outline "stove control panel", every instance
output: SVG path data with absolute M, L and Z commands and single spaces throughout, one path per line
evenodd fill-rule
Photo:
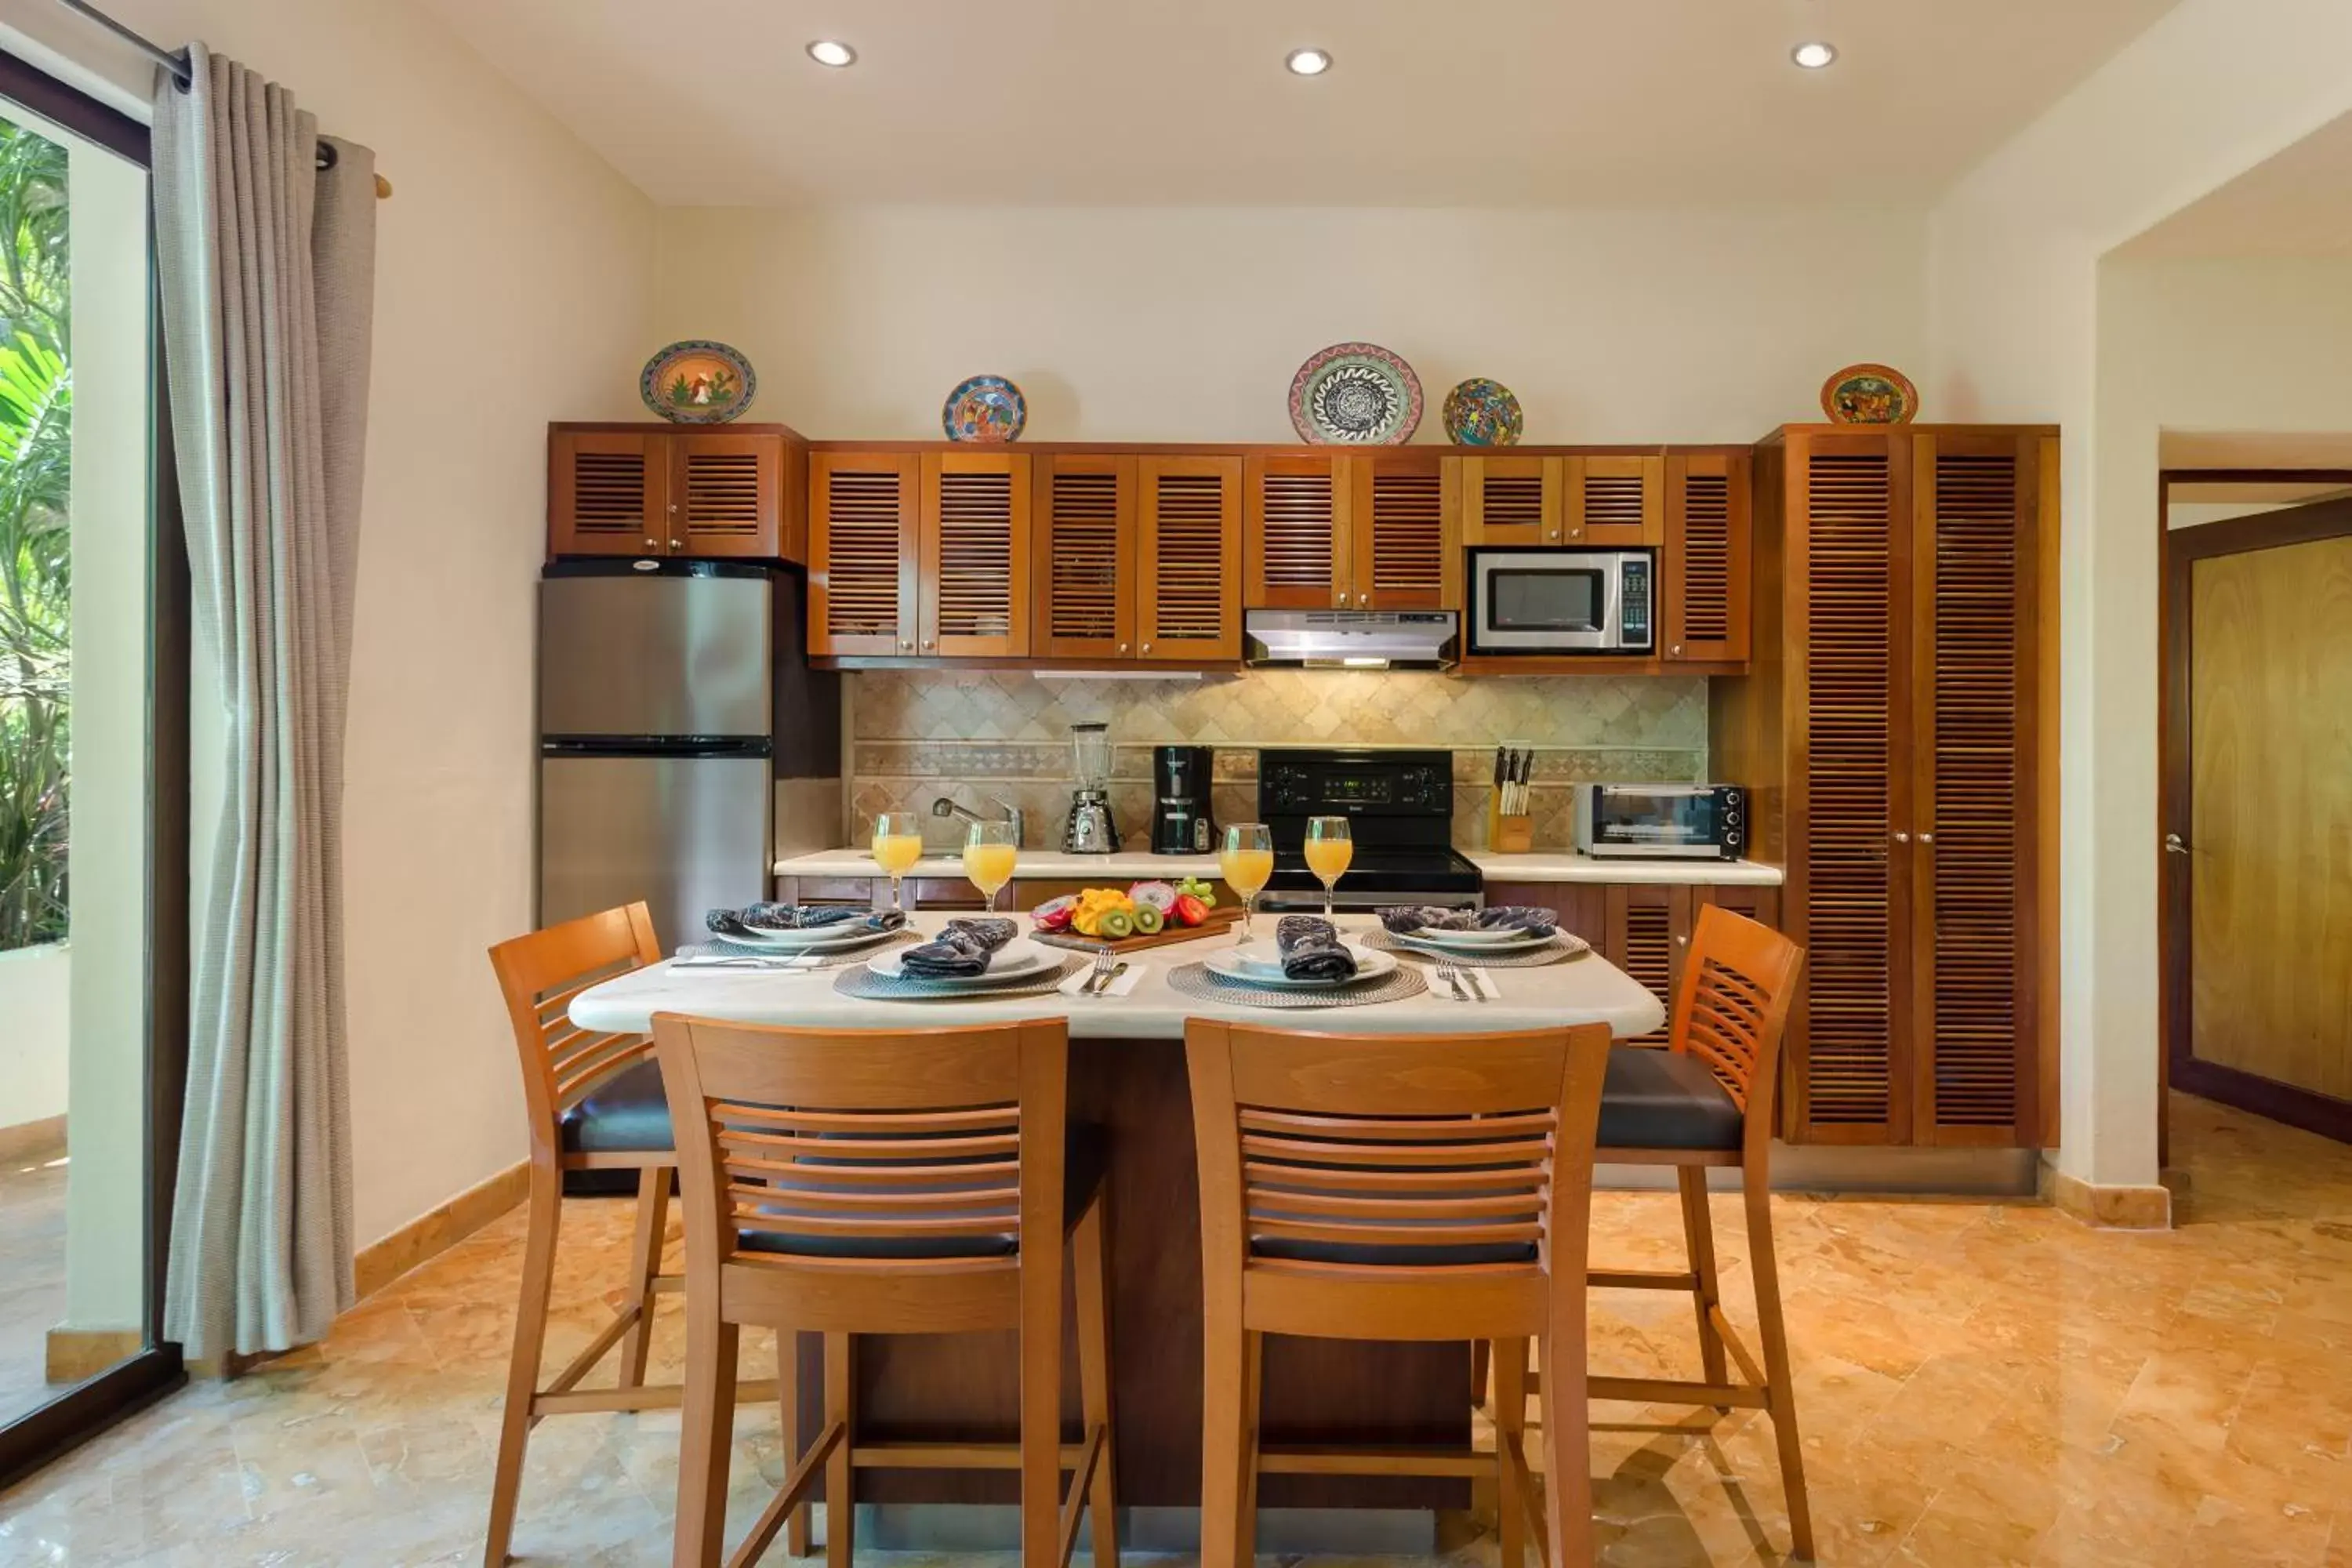
M 1266 817 L 1330 815 L 1450 820 L 1453 804 L 1451 754 L 1429 752 L 1300 751 L 1260 752 L 1259 811 Z

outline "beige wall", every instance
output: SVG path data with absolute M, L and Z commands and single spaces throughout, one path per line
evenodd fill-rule
M 1438 406 L 1450 385 L 1474 374 L 1500 379 L 1522 399 L 1532 442 L 1748 440 L 1780 421 L 1818 417 L 1819 385 L 1839 365 L 1867 358 L 1917 364 L 1923 349 L 1923 214 L 1785 210 L 1743 214 L 1635 211 L 1509 212 L 1339 209 L 937 208 L 814 213 L 699 209 L 664 212 L 655 324 L 662 335 L 720 337 L 746 350 L 761 379 L 756 412 L 823 437 L 936 437 L 943 396 L 964 375 L 1009 374 L 1024 388 L 1035 438 L 1290 441 L 1286 392 L 1299 363 L 1327 343 L 1358 338 L 1382 343 L 1412 363 L 1429 397 L 1420 439 L 1443 440 Z
M 398 195 L 382 208 L 366 499 L 360 558 L 346 804 L 356 1236 L 364 1245 L 524 1155 L 520 1095 L 510 1045 L 483 954 L 488 943 L 528 928 L 531 914 L 533 584 L 543 544 L 544 426 L 551 419 L 634 416 L 654 252 L 651 204 L 420 8 L 390 0 L 109 0 L 123 22 L 171 46 L 194 36 L 289 85 L 328 129 L 373 147 Z M 53 6 L 11 6 L 9 20 L 144 97 L 146 74 L 127 53 Z

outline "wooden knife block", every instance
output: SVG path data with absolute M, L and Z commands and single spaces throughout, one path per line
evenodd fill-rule
M 1488 848 L 1493 852 L 1506 854 L 1527 854 L 1533 850 L 1532 816 L 1527 815 L 1505 816 L 1499 808 L 1499 793 L 1490 799 L 1488 816 Z

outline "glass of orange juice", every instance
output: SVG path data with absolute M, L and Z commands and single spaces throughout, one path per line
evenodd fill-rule
M 997 894 L 1013 877 L 1019 846 L 1011 822 L 986 821 L 971 824 L 962 853 L 966 877 L 988 898 L 988 912 L 995 913 Z
M 919 818 L 908 813 L 885 813 L 876 816 L 871 847 L 877 864 L 891 878 L 893 907 L 902 914 L 908 913 L 903 898 L 903 878 L 921 858 L 923 843 Z
M 1223 879 L 1244 900 L 1244 917 L 1239 941 L 1245 943 L 1249 941 L 1255 898 L 1270 879 L 1275 862 L 1270 830 L 1260 823 L 1230 824 L 1225 829 L 1220 850 L 1220 869 Z
M 1326 921 L 1333 919 L 1336 882 L 1349 868 L 1352 858 L 1351 828 L 1348 817 L 1338 816 L 1320 816 L 1308 818 L 1303 847 L 1309 869 L 1326 886 Z

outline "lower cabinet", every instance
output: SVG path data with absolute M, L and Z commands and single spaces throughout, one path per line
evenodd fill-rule
M 1488 882 L 1485 893 L 1488 905 L 1538 905 L 1559 910 L 1564 929 L 1584 938 L 1601 954 L 1633 976 L 1670 1009 L 1700 908 L 1713 903 L 1777 929 L 1780 894 L 1778 887 L 1742 885 L 1686 885 Z M 1667 1031 L 1663 1029 L 1622 1043 L 1662 1047 Z

